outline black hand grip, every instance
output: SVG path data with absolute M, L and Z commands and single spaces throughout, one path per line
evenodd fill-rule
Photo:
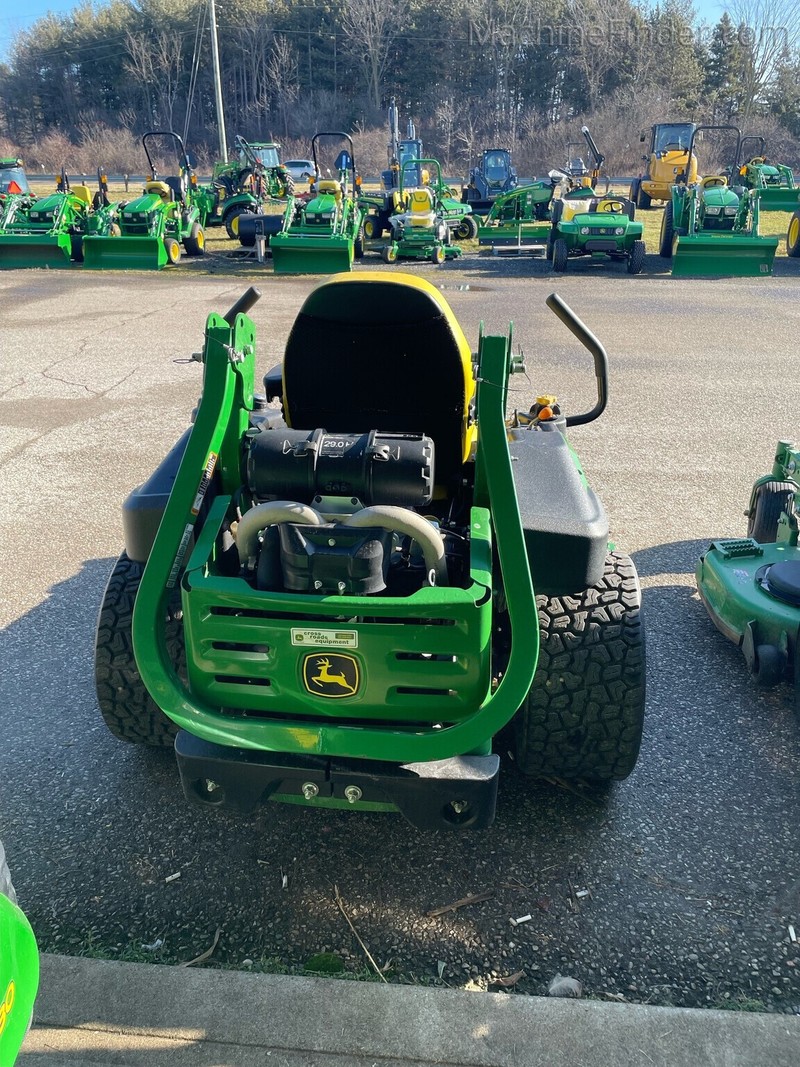
M 584 425 L 597 419 L 604 411 L 607 403 L 608 387 L 608 360 L 606 352 L 602 344 L 557 294 L 553 292 L 546 300 L 546 304 L 580 342 L 593 356 L 597 388 L 597 403 L 590 411 L 580 415 L 566 416 L 566 426 Z
M 262 296 L 261 290 L 254 286 L 250 286 L 244 293 L 234 304 L 224 316 L 225 321 L 232 327 L 238 314 L 246 314 Z

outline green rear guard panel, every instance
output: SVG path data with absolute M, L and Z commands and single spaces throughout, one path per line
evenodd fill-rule
M 31 1018 L 39 980 L 39 960 L 35 937 L 28 921 L 20 909 L 7 897 L 0 893 L 0 1066 L 11 1067 L 24 1040 Z
M 91 269 L 102 269 L 159 270 L 167 265 L 168 259 L 163 239 L 149 236 L 133 237 L 111 236 L 105 237 L 93 236 L 85 238 L 83 243 L 84 267 Z

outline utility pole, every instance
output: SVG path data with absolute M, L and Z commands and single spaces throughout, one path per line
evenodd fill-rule
M 214 80 L 220 154 L 223 162 L 228 162 L 226 134 L 223 107 L 216 18 L 215 13 L 215 0 L 209 0 L 210 6 L 210 16 L 213 70 Z

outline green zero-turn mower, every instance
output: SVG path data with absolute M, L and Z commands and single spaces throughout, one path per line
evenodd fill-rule
M 507 336 L 480 335 L 474 354 L 440 291 L 423 279 L 391 271 L 333 277 L 308 295 L 290 332 L 282 364 L 265 376 L 266 396 L 255 397 L 255 326 L 246 313 L 260 294 L 250 289 L 226 315 L 210 314 L 205 327 L 203 390 L 193 424 L 146 483 L 130 495 L 123 510 L 126 548 L 110 576 L 98 622 L 95 677 L 102 716 L 115 737 L 128 741 L 175 748 L 185 794 L 200 804 L 249 812 L 263 800 L 367 811 L 398 810 L 421 828 L 486 827 L 494 816 L 499 763 L 492 739 L 510 723 L 517 765 L 524 774 L 602 780 L 624 779 L 636 762 L 643 720 L 644 662 L 639 583 L 631 560 L 608 546 L 608 519 L 563 431 L 598 418 L 606 404 L 607 362 L 602 346 L 555 294 L 547 303 L 593 356 L 599 398 L 590 412 L 564 417 L 554 396 L 540 397 L 529 411 L 507 411 L 508 376 L 524 369 Z M 282 400 L 282 416 L 266 407 L 270 397 Z
M 795 709 L 800 715 L 800 549 L 798 545 L 798 511 L 800 507 L 800 449 L 790 441 L 778 441 L 772 471 L 755 481 L 746 514 L 748 519 L 747 538 L 716 540 L 699 560 L 696 573 L 698 590 L 716 628 L 742 650 L 748 667 L 761 685 L 771 686 L 785 679 L 794 679 Z
M 205 252 L 205 204 L 198 190 L 196 176 L 181 137 L 176 132 L 159 130 L 146 133 L 141 140 L 149 167 L 149 176 L 142 194 L 119 208 L 115 218 L 120 233 L 103 236 L 88 235 L 83 241 L 84 265 L 92 269 L 121 269 L 156 270 L 179 261 L 182 245 L 188 256 L 202 256 Z M 152 142 L 160 138 L 171 138 L 177 151 L 178 175 L 159 178 L 151 152 Z
M 390 241 L 382 247 L 381 254 L 385 263 L 393 263 L 400 259 L 426 259 L 438 264 L 461 255 L 461 248 L 452 244 L 451 230 L 444 218 L 440 201 L 434 191 L 442 186 L 439 162 L 433 159 L 409 159 L 401 166 L 398 202 L 403 206 L 390 217 Z M 417 186 L 413 180 L 409 189 L 406 184 L 408 177 L 423 168 L 435 168 L 436 182 L 425 186 Z
M 111 224 L 111 210 L 106 198 L 102 204 L 98 197 L 104 194 L 102 184 L 94 197 L 88 186 L 82 184 L 71 186 L 66 171 L 62 168 L 56 191 L 41 197 L 18 195 L 9 197 L 0 226 L 0 268 L 41 267 L 55 268 L 68 267 L 74 262 L 82 262 L 82 243 L 92 216 L 98 216 L 93 221 L 96 231 L 108 230 Z
M 570 259 L 589 256 L 593 260 L 624 261 L 629 274 L 639 274 L 644 266 L 645 248 L 642 223 L 635 221 L 635 206 L 631 200 L 614 195 L 599 196 L 593 195 L 594 189 L 577 190 L 553 203 L 551 229 L 547 239 L 546 253 L 555 272 L 566 271 Z
M 671 198 L 665 205 L 659 241 L 659 252 L 662 257 L 672 259 L 672 276 L 761 276 L 771 274 L 779 238 L 759 235 L 760 191 L 739 185 L 730 186 L 726 174 L 712 175 L 701 178 L 694 184 L 686 184 L 684 171 L 672 187 Z M 692 160 L 695 140 L 700 131 L 729 131 L 736 135 L 734 165 L 739 157 L 741 132 L 736 126 L 696 126 L 690 141 L 688 159 Z
M 273 142 L 249 142 L 239 135 L 235 137 L 236 159 L 215 163 L 210 184 L 200 187 L 199 193 L 202 198 L 207 227 L 224 225 L 229 237 L 249 245 L 254 243 L 252 238 L 243 240 L 239 232 L 239 219 L 243 214 L 260 213 L 266 202 L 284 199 L 295 192 L 294 179 L 280 163 L 279 145 Z
M 30 1023 L 39 980 L 39 956 L 35 938 L 28 920 L 17 905 L 6 862 L 2 842 L 0 842 L 0 1066 L 12 1067 L 26 1035 Z
M 348 141 L 349 149 L 339 152 L 335 164 L 337 179 L 319 179 L 313 184 L 310 199 L 289 196 L 281 229 L 270 238 L 270 246 L 275 274 L 317 273 L 337 273 L 351 269 L 354 258 L 362 258 L 364 250 L 363 212 L 356 199 L 359 181 L 355 167 L 353 143 L 349 135 L 342 132 L 318 132 L 312 139 L 312 152 L 316 174 L 321 174 L 318 156 L 318 145 L 321 138 L 338 138 Z
M 759 192 L 759 206 L 761 211 L 785 211 L 792 212 L 800 210 L 800 188 L 795 182 L 793 173 L 790 167 L 770 161 L 766 156 L 766 143 L 763 137 L 750 135 L 741 138 L 734 173 L 739 174 L 734 183 Z

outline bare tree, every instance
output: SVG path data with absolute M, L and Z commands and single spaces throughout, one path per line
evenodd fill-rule
M 161 122 L 169 129 L 174 129 L 174 111 L 177 98 L 183 84 L 182 35 L 176 30 L 160 30 L 151 37 L 126 33 L 126 42 L 129 58 L 126 62 L 126 68 L 138 83 L 146 100 L 148 115 L 154 120 Z
M 266 64 L 266 72 L 276 109 L 281 117 L 284 138 L 288 137 L 288 125 L 290 108 L 298 94 L 298 61 L 294 47 L 285 35 L 279 34 L 274 37 Z
M 342 11 L 342 27 L 347 38 L 352 52 L 359 60 L 364 68 L 370 100 L 377 109 L 381 105 L 383 81 L 391 52 L 399 30 L 404 24 L 409 8 L 409 0 L 352 0 Z
M 730 0 L 728 11 L 737 29 L 738 42 L 742 45 L 745 53 L 744 76 L 744 97 L 741 114 L 746 124 L 763 101 L 766 91 L 774 81 L 777 73 L 787 53 L 796 51 L 800 42 L 800 4 L 795 0 Z

